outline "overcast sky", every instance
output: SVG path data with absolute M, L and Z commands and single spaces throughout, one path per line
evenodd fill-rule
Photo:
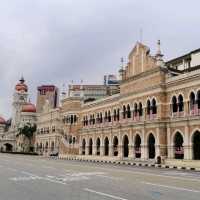
M 54 84 L 61 88 L 63 83 L 68 84 L 74 79 L 74 83 L 80 83 L 81 78 L 86 83 L 101 83 L 104 74 L 112 73 L 117 74 L 122 56 L 127 60 L 127 56 L 133 47 L 137 40 L 140 40 L 140 29 L 143 29 L 143 42 L 151 48 L 152 55 L 156 49 L 156 41 L 160 38 L 162 45 L 162 51 L 165 55 L 165 59 L 173 58 L 189 51 L 200 47 L 200 2 L 197 0 L 169 0 L 165 1 L 157 0 L 51 0 L 8 0 L 6 1 L 0 0 L 0 92 L 0 114 L 7 118 L 11 115 L 12 96 L 14 91 L 14 87 L 22 73 L 27 82 L 31 99 L 35 104 L 36 86 L 43 84 Z

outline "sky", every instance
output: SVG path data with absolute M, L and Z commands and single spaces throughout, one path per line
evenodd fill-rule
M 14 88 L 19 79 L 23 75 L 29 88 L 29 95 L 33 103 L 35 103 L 37 90 L 37 86 L 45 84 L 53 84 L 61 88 L 63 84 L 68 85 L 73 79 L 73 83 L 80 84 L 81 80 L 85 83 L 98 84 L 102 84 L 104 74 L 117 74 L 120 67 L 120 59 L 122 56 L 127 63 L 127 57 L 137 41 L 141 41 L 151 48 L 152 56 L 156 51 L 156 43 L 159 38 L 161 41 L 161 48 L 166 60 L 176 57 L 195 49 L 200 48 L 200 14 L 199 9 L 200 5 L 200 1 L 196 0 L 169 0 L 165 1 L 157 0 L 50 0 L 6 0 L 8 1 L 0 0 L 0 92 L 0 115 L 8 119 L 11 115 Z

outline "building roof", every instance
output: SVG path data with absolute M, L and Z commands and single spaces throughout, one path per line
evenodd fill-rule
M 191 51 L 188 53 L 178 57 L 172 59 L 166 62 L 166 65 L 170 65 L 168 64 L 172 63 L 176 62 L 185 58 L 190 58 L 191 54 L 195 53 L 200 52 L 200 48 L 199 48 L 197 49 L 196 49 L 192 51 Z

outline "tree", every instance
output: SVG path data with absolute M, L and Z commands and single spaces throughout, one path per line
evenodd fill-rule
M 33 137 L 34 132 L 36 132 L 37 128 L 36 124 L 26 123 L 24 126 L 19 128 L 18 131 L 17 137 L 20 137 L 18 136 L 22 135 L 26 138 L 27 138 L 29 142 L 28 145 L 28 151 L 30 151 L 31 144 L 31 140 Z

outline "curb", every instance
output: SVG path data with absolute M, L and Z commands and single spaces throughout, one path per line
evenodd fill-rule
M 188 167 L 181 166 L 177 166 L 161 164 L 155 164 L 141 163 L 126 161 L 121 161 L 103 160 L 99 160 L 87 159 L 79 158 L 73 157 L 75 158 L 69 157 L 49 157 L 50 159 L 59 160 L 71 160 L 85 162 L 102 163 L 108 164 L 123 165 L 131 166 L 144 167 L 158 168 L 169 169 L 184 170 L 189 171 L 193 171 L 200 172 L 200 168 Z

